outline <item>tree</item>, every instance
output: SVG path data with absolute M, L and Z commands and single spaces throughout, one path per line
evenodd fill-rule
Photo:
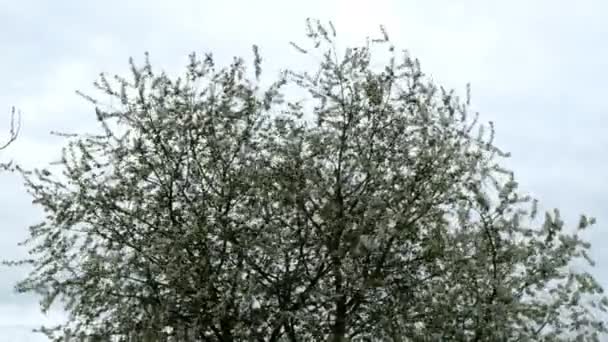
M 46 220 L 30 228 L 31 259 L 12 264 L 32 264 L 33 272 L 16 286 L 20 292 L 34 292 L 42 296 L 41 307 L 45 312 L 58 299 L 70 316 L 67 323 L 44 331 L 58 342 L 67 336 L 106 340 L 265 341 L 597 341 L 606 330 L 601 315 L 607 305 L 600 286 L 584 268 L 573 267 L 578 259 L 588 260 L 589 243 L 581 239 L 578 232 L 595 222 L 583 215 L 577 230 L 566 230 L 557 210 L 537 219 L 536 201 L 519 193 L 513 173 L 499 165 L 506 154 L 493 145 L 494 125 L 484 126 L 468 111 L 469 96 L 463 101 L 455 93 L 434 85 L 421 71 L 417 60 L 395 52 L 386 35 L 340 54 L 335 47 L 335 28 L 308 21 L 309 50 L 292 43 L 299 52 L 321 58 L 317 73 L 286 71 L 268 89 L 260 87 L 261 57 L 254 45 L 254 76 L 249 78 L 243 59 L 236 58 L 228 67 L 217 68 L 210 53 L 201 59 L 192 54 L 184 77 L 175 79 L 154 72 L 147 57 L 142 68 L 131 62 L 132 78 L 115 77 L 113 84 L 104 74 L 96 84 L 104 94 L 120 103 L 119 108 L 107 108 L 93 97 L 82 95 L 93 104 L 103 133 L 70 136 L 60 163 L 45 169 L 20 170 L 35 203 L 47 212 Z M 385 46 L 390 55 L 384 68 L 373 68 L 372 52 Z M 286 100 L 282 90 L 289 85 L 308 93 L 300 99 Z

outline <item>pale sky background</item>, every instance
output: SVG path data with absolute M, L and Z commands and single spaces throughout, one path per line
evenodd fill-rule
M 301 41 L 304 36 L 304 18 L 311 17 L 334 21 L 342 43 L 362 42 L 366 35 L 376 35 L 378 25 L 384 24 L 397 47 L 406 49 L 421 60 L 423 70 L 439 83 L 463 92 L 468 81 L 472 84 L 474 109 L 480 111 L 482 121 L 495 120 L 498 145 L 514 155 L 507 164 L 514 170 L 523 190 L 535 195 L 547 207 L 559 207 L 568 223 L 574 225 L 579 214 L 583 212 L 598 218 L 598 227 L 589 235 L 598 264 L 594 272 L 604 286 L 608 288 L 608 236 L 605 232 L 608 225 L 608 155 L 604 152 L 608 146 L 608 103 L 606 99 L 608 72 L 608 4 L 604 1 L 515 0 L 509 1 L 461 0 L 392 1 L 388 0 L 223 1 L 134 1 L 0 0 L 0 114 L 5 113 L 6 120 L 0 121 L 0 139 L 5 134 L 11 105 L 22 110 L 23 131 L 17 142 L 0 155 L 0 160 L 13 159 L 28 166 L 43 166 L 58 156 L 63 140 L 49 135 L 50 131 L 79 131 L 96 123 L 91 106 L 74 93 L 75 89 L 88 90 L 100 71 L 123 74 L 128 70 L 128 57 L 143 61 L 144 52 L 149 50 L 153 66 L 170 71 L 184 68 L 189 52 L 214 52 L 221 65 L 235 55 L 250 58 L 251 44 L 259 44 L 269 77 L 281 67 L 297 67 L 300 58 L 288 44 L 289 40 Z M 18 176 L 2 173 L 0 177 L 0 260 L 22 256 L 26 252 L 15 244 L 26 236 L 28 226 L 41 220 L 40 209 L 33 208 Z M 36 298 L 13 294 L 12 284 L 25 273 L 2 267 L 0 271 L 0 341 L 44 341 L 27 330 L 58 317 L 39 314 Z

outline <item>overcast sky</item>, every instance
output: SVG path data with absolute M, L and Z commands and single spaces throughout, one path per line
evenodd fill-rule
M 91 107 L 73 92 L 78 89 L 87 91 L 100 72 L 125 74 L 129 56 L 142 62 L 144 52 L 149 50 L 153 66 L 172 72 L 184 67 L 190 52 L 213 52 L 222 63 L 234 55 L 249 57 L 251 44 L 259 44 L 268 71 L 293 65 L 297 56 L 287 43 L 291 40 L 302 40 L 304 32 L 304 18 L 312 17 L 335 22 L 342 43 L 360 42 L 368 35 L 376 34 L 378 25 L 384 24 L 398 48 L 405 48 L 421 60 L 423 69 L 439 83 L 463 92 L 468 81 L 472 84 L 474 109 L 480 112 L 482 121 L 495 120 L 498 146 L 514 154 L 508 164 L 515 171 L 523 190 L 539 198 L 545 207 L 559 207 L 568 223 L 574 224 L 578 215 L 583 212 L 597 217 L 599 224 L 590 236 L 594 245 L 593 254 L 598 262 L 595 273 L 603 285 L 608 287 L 608 251 L 602 248 L 607 243 L 608 207 L 608 133 L 608 103 L 606 99 L 608 72 L 608 5 L 603 1 L 515 0 L 509 1 L 437 0 L 415 1 L 396 0 L 218 1 L 134 1 L 0 0 L 0 114 L 6 113 L 6 126 L 11 105 L 23 112 L 23 133 L 10 149 L 0 153 L 0 160 L 13 159 L 28 166 L 41 166 L 58 157 L 62 140 L 49 135 L 49 131 L 80 131 L 95 124 L 95 116 Z M 0 260 L 23 256 L 25 251 L 15 245 L 27 235 L 27 226 L 41 219 L 40 211 L 32 207 L 18 177 L 3 172 L 0 176 Z M 14 269 L 0 268 L 0 341 L 43 341 L 27 332 L 32 327 L 59 317 L 38 314 L 37 299 L 13 294 L 12 284 L 24 273 Z

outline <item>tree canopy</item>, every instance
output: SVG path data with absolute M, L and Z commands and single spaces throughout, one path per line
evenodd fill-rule
M 537 202 L 519 191 L 513 172 L 500 165 L 507 155 L 493 144 L 494 126 L 478 124 L 478 115 L 469 113 L 469 91 L 464 99 L 432 82 L 407 52 L 397 52 L 385 33 L 361 46 L 338 51 L 334 26 L 308 20 L 306 46 L 293 43 L 297 53 L 312 55 L 319 67 L 315 72 L 286 70 L 269 87 L 261 87 L 262 58 L 255 45 L 252 72 L 241 57 L 224 67 L 217 67 L 210 53 L 201 58 L 192 53 L 184 77 L 174 78 L 153 69 L 147 56 L 142 66 L 131 61 L 131 76 L 109 78 L 104 73 L 95 84 L 104 98 L 112 99 L 113 107 L 89 95 L 81 95 L 93 104 L 102 132 L 69 136 L 61 161 L 43 169 L 20 170 L 35 203 L 47 213 L 41 224 L 30 227 L 30 258 L 12 264 L 33 266 L 28 276 L 16 286 L 19 291 L 38 293 L 44 312 L 57 301 L 70 316 L 66 324 L 42 330 L 57 342 L 78 337 L 92 340 L 263 341 L 598 341 L 606 331 L 603 315 L 607 303 L 601 287 L 577 260 L 588 261 L 589 244 L 578 233 L 596 221 L 583 215 L 577 227 L 566 228 L 558 210 L 537 216 Z M 389 54 L 381 68 L 373 56 Z M 292 97 L 286 96 L 286 87 L 296 87 Z

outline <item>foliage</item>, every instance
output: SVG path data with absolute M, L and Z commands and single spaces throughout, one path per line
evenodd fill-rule
M 45 331 L 57 341 L 86 336 L 100 340 L 135 338 L 153 340 L 264 341 L 597 341 L 606 330 L 601 315 L 607 304 L 593 276 L 573 266 L 577 259 L 586 259 L 590 245 L 565 227 L 557 209 L 536 220 L 536 201 L 519 193 L 513 174 L 498 164 L 506 155 L 493 145 L 494 127 L 481 125 L 468 109 L 469 102 L 429 81 L 414 58 L 395 52 L 386 35 L 340 54 L 336 49 L 334 27 L 308 21 L 309 49 L 293 44 L 299 52 L 320 57 L 317 73 L 286 71 L 269 88 L 260 87 L 261 57 L 254 46 L 254 77 L 248 76 L 244 60 L 237 58 L 228 67 L 217 68 L 211 55 L 191 56 L 185 77 L 174 79 L 153 70 L 147 58 L 142 68 L 131 62 L 132 78 L 102 76 L 96 85 L 107 96 L 120 103 L 119 108 L 107 108 L 90 96 L 82 95 L 93 103 L 103 133 L 72 136 L 59 164 L 42 170 L 21 170 L 34 201 L 46 211 L 46 220 L 30 228 L 31 259 L 13 264 L 30 264 L 35 268 L 17 287 L 18 291 L 39 293 L 44 312 L 59 299 L 70 316 L 66 324 Z M 376 68 L 372 52 L 385 47 L 390 55 L 384 68 Z M 307 93 L 301 100 L 286 100 L 282 94 L 288 85 Z M 584 229 L 595 221 L 583 216 L 578 229 Z

